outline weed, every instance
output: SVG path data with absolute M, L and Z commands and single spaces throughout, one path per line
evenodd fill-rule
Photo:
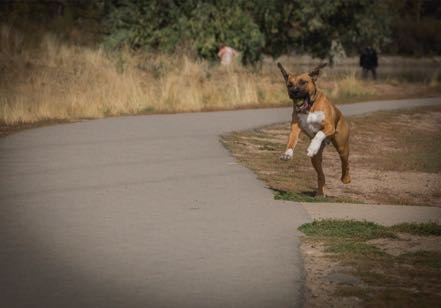
M 381 256 L 386 254 L 382 250 L 374 246 L 365 243 L 355 242 L 349 241 L 351 242 L 343 242 L 332 244 L 327 247 L 326 251 L 329 252 L 341 254 L 351 254 L 367 256 L 372 256 L 379 255 Z
M 417 235 L 423 235 L 427 236 L 430 235 L 437 236 L 441 236 L 441 225 L 436 223 L 431 222 L 433 223 L 422 223 L 418 224 L 412 223 L 404 223 L 396 225 L 390 228 L 395 232 L 400 232 L 412 234 Z
M 327 196 L 316 196 L 314 192 L 305 192 L 299 193 L 279 190 L 275 190 L 274 197 L 275 200 L 281 200 L 299 202 L 329 202 L 333 203 L 337 202 L 346 203 L 361 203 L 353 199 Z
M 364 221 L 327 219 L 325 220 L 317 220 L 311 223 L 304 224 L 298 228 L 299 230 L 309 236 L 320 237 L 329 237 L 350 238 L 366 240 L 378 238 L 391 238 L 396 237 L 393 232 L 390 231 L 385 227 L 375 223 Z

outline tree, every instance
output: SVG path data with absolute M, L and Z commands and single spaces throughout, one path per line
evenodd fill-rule
M 332 40 L 342 44 L 349 52 L 365 44 L 371 44 L 380 47 L 386 42 L 390 35 L 391 14 L 387 2 L 377 0 L 373 1 L 369 0 L 337 0 L 333 1 L 321 0 L 304 1 L 300 0 L 291 1 L 277 0 L 271 1 L 257 0 L 247 5 L 253 11 L 253 15 L 262 32 L 265 36 L 265 51 L 273 56 L 277 56 L 290 51 L 307 52 L 317 57 L 323 58 L 331 56 Z
M 305 24 L 313 24 L 309 32 L 305 34 L 304 38 L 310 48 L 310 52 L 321 57 L 329 56 L 328 52 L 331 46 L 332 40 L 340 41 L 347 51 L 353 51 L 357 50 L 365 45 L 372 45 L 380 48 L 390 35 L 389 27 L 390 23 L 387 8 L 383 2 L 367 0 L 352 1 L 344 0 L 330 1 L 315 1 L 311 3 L 314 5 L 312 16 L 307 16 L 301 21 Z
M 107 43 L 113 47 L 124 44 L 129 45 L 134 48 L 142 48 L 169 52 L 173 52 L 181 46 L 188 46 L 201 57 L 215 59 L 220 42 L 225 43 L 239 50 L 243 53 L 242 59 L 244 63 L 253 63 L 259 59 L 264 42 L 263 36 L 260 32 L 258 27 L 247 13 L 243 11 L 240 5 L 234 1 L 197 1 L 189 0 L 185 1 L 137 0 L 123 0 L 115 4 L 109 18 L 110 34 L 107 38 Z
M 176 46 L 191 46 L 192 50 L 202 57 L 211 59 L 215 58 L 218 44 L 224 42 L 243 52 L 243 63 L 251 63 L 258 60 L 262 52 L 275 56 L 292 51 L 307 52 L 317 57 L 332 57 L 331 45 L 343 46 L 347 50 L 353 51 L 365 44 L 381 47 L 390 35 L 391 13 L 387 2 L 376 0 L 337 0 L 333 1 L 321 0 L 296 0 L 292 1 L 280 0 L 256 0 L 252 1 L 240 0 L 219 0 L 207 1 L 185 0 L 114 0 L 109 20 L 111 27 L 111 35 L 107 38 L 111 45 L 127 44 L 135 48 L 148 48 L 156 50 L 172 52 L 176 50 Z
M 302 32 L 299 28 L 298 22 L 294 16 L 296 7 L 295 1 L 290 1 L 276 0 L 272 1 L 262 0 L 257 0 L 253 1 L 243 1 L 244 9 L 250 12 L 264 37 L 265 43 L 263 50 L 265 53 L 277 57 L 290 51 L 297 46 L 296 43 L 302 39 L 300 37 Z

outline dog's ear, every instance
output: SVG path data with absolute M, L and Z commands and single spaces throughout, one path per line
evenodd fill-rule
M 277 65 L 279 68 L 286 82 L 288 79 L 289 75 L 284 68 L 281 63 L 278 62 Z
M 321 69 L 327 65 L 327 63 L 321 63 L 321 64 L 314 68 L 309 74 L 309 76 L 314 80 L 312 81 L 316 81 L 319 75 Z

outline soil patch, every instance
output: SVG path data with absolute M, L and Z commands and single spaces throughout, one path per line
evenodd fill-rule
M 301 249 L 305 262 L 306 279 L 305 298 L 304 307 L 437 307 L 441 301 L 441 246 L 440 241 L 441 226 L 433 223 L 419 224 L 404 224 L 387 227 L 368 222 L 335 220 L 323 220 L 303 225 L 299 229 L 306 234 L 302 239 Z
M 441 207 L 441 129 L 441 107 L 426 107 L 401 111 L 378 112 L 373 114 L 348 118 L 351 127 L 350 156 L 352 183 L 345 185 L 340 182 L 341 172 L 340 159 L 331 144 L 325 147 L 323 162 L 327 186 L 326 192 L 331 201 L 369 203 L 436 206 Z M 284 151 L 289 129 L 289 123 L 283 123 L 257 129 L 229 134 L 222 137 L 222 141 L 237 159 L 252 170 L 273 189 L 279 192 L 286 192 L 292 195 L 312 196 L 316 188 L 316 174 L 306 154 L 309 138 L 302 134 L 291 161 L 286 162 L 280 161 L 279 156 Z M 295 197 L 294 201 L 306 201 Z
M 420 236 L 403 233 L 399 233 L 395 239 L 388 238 L 384 238 L 372 240 L 368 241 L 367 243 L 375 246 L 381 249 L 387 253 L 394 256 L 398 256 L 404 253 L 415 253 L 419 251 L 437 251 L 441 252 L 441 245 L 439 236 Z

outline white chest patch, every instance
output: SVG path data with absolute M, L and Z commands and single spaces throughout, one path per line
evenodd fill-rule
M 316 112 L 312 112 L 305 114 L 298 114 L 299 119 L 299 123 L 302 129 L 311 137 L 313 137 L 317 132 L 323 128 L 323 122 L 325 119 L 325 115 L 323 111 L 318 111 Z

